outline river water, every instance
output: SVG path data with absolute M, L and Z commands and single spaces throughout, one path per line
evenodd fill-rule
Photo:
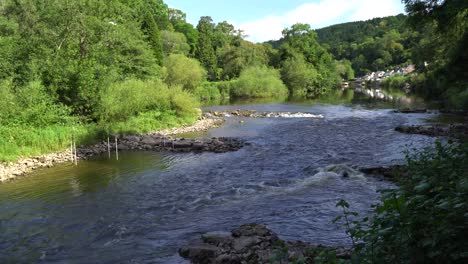
M 205 110 L 244 109 L 277 112 L 304 112 L 324 116 L 313 118 L 266 118 L 262 119 L 230 118 L 222 127 L 211 130 L 202 136 L 229 136 L 242 138 L 251 144 L 236 152 L 224 153 L 181 154 L 145 152 L 121 152 L 118 161 L 103 156 L 80 162 L 78 166 L 67 164 L 37 171 L 31 175 L 0 186 L 0 263 L 185 263 L 177 254 L 177 249 L 207 231 L 227 231 L 241 224 L 254 222 L 266 224 L 284 239 L 297 239 L 323 245 L 350 245 L 342 226 L 330 223 L 341 211 L 334 205 L 341 199 L 345 199 L 354 211 L 366 214 L 379 197 L 377 190 L 392 187 L 390 183 L 355 173 L 345 178 L 338 174 L 323 172 L 326 166 L 341 164 L 360 166 L 372 166 L 404 163 L 404 150 L 432 145 L 434 139 L 426 136 L 401 134 L 393 130 L 398 125 L 422 122 L 432 114 L 398 114 L 390 111 L 391 105 L 359 100 L 333 104 L 323 104 L 318 102 L 249 104 L 209 107 Z

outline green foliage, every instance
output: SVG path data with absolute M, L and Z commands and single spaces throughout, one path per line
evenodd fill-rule
M 308 65 L 304 59 L 303 55 L 299 54 L 291 58 L 286 59 L 283 63 L 281 70 L 281 75 L 282 79 L 289 89 L 292 97 L 297 98 L 312 97 L 321 94 L 322 92 L 320 89 L 318 82 L 317 72 L 315 68 Z
M 15 125 L 28 125 L 34 127 L 43 127 L 54 124 L 66 124 L 70 123 L 74 120 L 70 116 L 70 109 L 62 104 L 55 103 L 52 98 L 46 93 L 46 89 L 40 82 L 36 81 L 29 83 L 22 87 L 13 87 L 11 82 L 6 81 L 1 83 L 0 84 L 0 92 L 3 97 L 0 103 L 0 124 L 4 126 Z
M 161 35 L 163 46 L 164 52 L 166 56 L 170 54 L 181 54 L 187 56 L 189 53 L 191 48 L 190 47 L 184 34 L 177 32 L 173 32 L 165 30 L 161 31 Z
M 362 75 L 370 71 L 375 71 L 397 66 L 409 62 L 414 43 L 419 38 L 419 34 L 409 29 L 406 25 L 406 15 L 400 15 L 381 18 L 375 18 L 370 20 L 346 23 L 331 26 L 316 30 L 319 42 L 326 47 L 337 60 L 341 60 L 345 59 L 351 61 L 353 68 L 357 75 Z
M 74 136 L 78 145 L 91 143 L 98 136 L 99 132 L 95 125 L 89 125 L 85 126 L 81 125 L 74 126 L 54 125 L 38 128 L 27 125 L 11 125 L 9 126 L 0 126 L 0 161 L 14 161 L 21 157 L 29 157 L 52 152 L 61 151 L 70 147 L 71 137 Z
M 336 64 L 336 70 L 340 77 L 345 80 L 349 80 L 354 79 L 354 70 L 353 70 L 351 62 L 348 60 L 344 59 L 340 61 L 337 61 Z
M 230 94 L 231 86 L 237 81 L 222 81 L 220 82 L 205 82 L 203 83 L 195 89 L 194 93 L 201 101 L 214 102 L 220 102 L 229 98 L 230 98 Z
M 164 81 L 170 85 L 179 85 L 188 91 L 192 91 L 200 84 L 206 79 L 206 71 L 200 64 L 197 60 L 190 58 L 185 57 L 184 55 L 178 54 L 172 54 L 166 58 L 165 64 L 164 64 L 167 70 L 167 75 Z
M 133 117 L 137 116 L 150 111 L 156 111 L 160 112 L 173 111 L 179 116 L 196 116 L 196 108 L 198 104 L 193 96 L 179 88 L 175 87 L 170 88 L 159 80 L 150 80 L 146 81 L 134 80 L 129 80 L 122 83 L 117 83 L 110 86 L 103 93 L 97 114 L 97 118 L 102 122 L 107 123 L 122 121 L 126 121 Z
M 283 80 L 288 87 L 293 96 L 300 96 L 315 97 L 325 93 L 339 86 L 340 79 L 336 70 L 336 66 L 331 56 L 317 41 L 315 32 L 311 29 L 309 25 L 303 24 L 296 24 L 289 28 L 283 30 L 283 43 L 280 48 L 278 55 L 282 60 L 282 76 Z
M 195 55 L 196 47 L 197 49 L 198 39 L 198 32 L 194 27 L 193 25 L 187 22 L 186 21 L 186 14 L 181 11 L 177 9 L 169 9 L 169 18 L 176 32 L 179 32 L 184 34 L 190 47 L 190 53 L 191 55 Z
M 404 76 L 396 75 L 394 76 L 393 76 L 383 79 L 381 83 L 383 87 L 391 89 L 401 89 L 405 87 L 405 86 L 408 82 L 408 78 Z
M 203 84 L 197 87 L 194 91 L 194 95 L 202 101 L 217 101 L 221 99 L 222 97 L 220 92 L 217 86 L 217 83 L 211 82 L 204 82 Z
M 146 9 L 144 11 L 144 18 L 142 27 L 147 36 L 149 42 L 153 50 L 154 55 L 158 63 L 161 65 L 163 61 L 164 56 L 163 53 L 163 49 L 161 37 L 158 26 L 156 23 L 155 19 L 149 11 L 150 10 Z
M 205 16 L 200 18 L 197 28 L 199 34 L 198 37 L 198 44 L 196 52 L 196 57 L 207 70 L 208 74 L 208 78 L 211 82 L 217 79 L 217 59 L 214 47 L 214 34 L 215 26 L 210 17 Z
M 468 55 L 466 51 L 468 44 L 468 6 L 466 1 L 409 1 L 405 1 L 411 24 L 415 30 L 420 30 L 422 37 L 415 45 L 413 54 L 413 58 L 420 71 L 424 74 L 415 85 L 417 91 L 430 99 L 443 100 L 447 108 L 468 109 L 468 98 L 467 93 L 468 81 L 468 77 L 466 73 L 466 67 L 468 60 Z
M 277 70 L 269 68 L 266 66 L 253 66 L 249 67 L 242 72 L 238 80 L 232 83 L 231 92 L 232 97 L 258 98 L 271 97 L 282 97 L 287 96 L 288 92 L 286 87 L 281 80 L 279 72 Z
M 256 44 L 246 41 L 239 39 L 235 39 L 235 43 L 231 44 L 227 44 L 217 50 L 219 61 L 219 66 L 223 69 L 221 78 L 224 80 L 228 80 L 238 78 L 240 74 L 246 67 L 254 65 L 268 65 L 269 58 L 268 51 L 266 46 L 261 44 Z
M 141 134 L 153 131 L 158 131 L 158 130 L 176 127 L 193 123 L 197 118 L 194 116 L 181 116 L 177 115 L 175 111 L 167 111 L 163 112 L 157 111 L 149 111 L 131 117 L 125 121 L 118 122 L 114 122 L 104 125 L 107 133 L 116 134 Z
M 346 220 L 348 232 L 355 242 L 356 258 L 358 263 L 467 263 L 468 257 L 466 235 L 468 231 L 466 223 L 466 213 L 468 209 L 468 147 L 466 143 L 455 143 L 444 145 L 438 142 L 435 147 L 407 157 L 409 176 L 405 178 L 401 178 L 398 189 L 387 190 L 382 192 L 381 204 L 376 206 L 372 218 L 365 218 L 360 221 L 356 220 Z M 345 220 L 351 214 L 355 217 L 355 213 L 347 211 L 348 206 L 344 201 L 336 204 L 345 210 L 344 216 Z

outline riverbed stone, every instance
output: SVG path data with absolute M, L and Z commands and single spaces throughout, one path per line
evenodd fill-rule
M 179 250 L 179 254 L 193 263 L 210 263 L 214 264 L 229 263 L 271 263 L 271 259 L 275 259 L 277 263 L 289 263 L 295 260 L 303 258 L 313 259 L 317 251 L 316 249 L 324 248 L 320 246 L 316 246 L 300 241 L 286 241 L 280 240 L 276 234 L 270 230 L 264 225 L 252 223 L 240 226 L 229 233 L 221 232 L 211 232 L 201 235 L 202 241 L 198 241 L 191 245 L 184 247 Z M 351 251 L 347 250 L 337 249 L 340 253 L 339 258 L 349 258 Z M 347 252 L 346 254 L 340 252 Z

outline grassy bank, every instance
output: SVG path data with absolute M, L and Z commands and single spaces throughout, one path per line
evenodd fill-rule
M 77 145 L 84 145 L 91 144 L 106 138 L 111 134 L 141 134 L 149 132 L 191 124 L 196 121 L 196 116 L 178 116 L 173 112 L 147 112 L 131 118 L 126 121 L 104 124 L 98 124 L 94 123 L 77 125 L 54 125 L 37 128 L 24 125 L 22 126 L 4 126 L 0 127 L 0 162 L 6 162 L 15 161 L 22 157 L 30 157 L 53 152 L 61 151 L 70 147 L 72 137 L 74 137 Z
M 195 122 L 199 113 L 199 103 L 193 95 L 178 86 L 169 86 L 159 80 L 139 80 L 131 79 L 126 81 L 113 84 L 104 89 L 94 102 L 93 111 L 85 116 L 74 114 L 70 108 L 53 100 L 47 93 L 45 88 L 40 82 L 33 82 L 21 87 L 16 87 L 7 83 L 0 84 L 0 89 L 5 98 L 1 101 L 0 116 L 0 161 L 14 161 L 22 157 L 27 157 L 64 150 L 70 147 L 72 136 L 78 145 L 83 145 L 92 143 L 113 134 L 137 134 L 185 125 Z

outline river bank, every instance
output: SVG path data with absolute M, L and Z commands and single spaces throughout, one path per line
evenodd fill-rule
M 194 151 L 205 151 L 222 152 L 236 150 L 242 146 L 241 142 L 235 139 L 220 138 L 218 139 L 181 139 L 173 138 L 173 136 L 191 132 L 196 132 L 205 131 L 211 128 L 221 125 L 224 121 L 220 118 L 203 116 L 192 125 L 150 132 L 144 135 L 116 135 L 118 139 L 118 150 L 144 150 L 185 152 Z M 0 163 L 0 183 L 25 175 L 39 168 L 51 167 L 57 164 L 69 162 L 73 163 L 75 159 L 75 154 L 68 149 L 63 151 L 25 158 L 20 159 L 15 162 L 4 163 Z M 103 141 L 96 144 L 85 146 L 79 146 L 76 151 L 76 157 L 78 161 L 90 158 L 90 157 L 108 152 L 108 146 L 107 141 Z M 115 147 L 114 138 L 112 138 L 111 147 L 112 155 L 115 155 Z

